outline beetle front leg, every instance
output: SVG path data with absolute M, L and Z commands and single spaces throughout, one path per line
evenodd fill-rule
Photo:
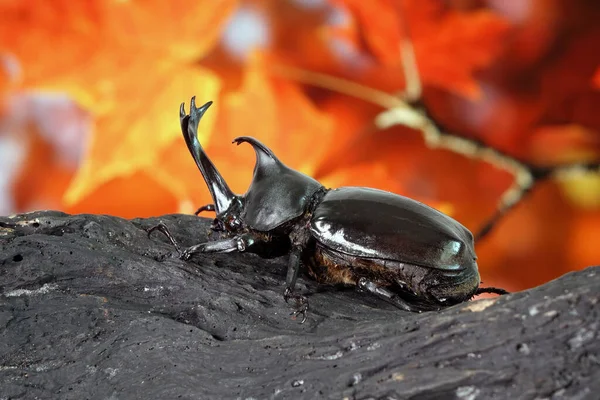
M 291 314 L 295 317 L 302 314 L 303 318 L 301 323 L 305 322 L 307 318 L 307 313 L 309 306 L 307 297 L 295 292 L 295 285 L 300 267 L 300 261 L 302 250 L 301 248 L 293 248 L 290 255 L 286 277 L 286 287 L 284 293 L 284 298 L 286 303 L 291 299 L 295 299 L 298 309 Z
M 179 245 L 172 235 L 167 227 L 163 222 L 159 222 L 158 224 L 146 230 L 149 239 L 151 234 L 151 233 L 155 231 L 158 231 L 164 234 L 175 248 L 180 255 L 181 253 L 181 249 Z
M 247 233 L 224 239 L 211 242 L 207 242 L 188 247 L 182 250 L 180 246 L 174 238 L 166 226 L 162 222 L 157 225 L 147 230 L 149 236 L 154 231 L 159 231 L 166 236 L 176 249 L 179 254 L 179 259 L 188 260 L 193 254 L 200 253 L 225 253 L 234 251 L 243 252 L 261 240 L 258 237 L 251 233 Z
M 216 210 L 214 204 L 206 204 L 206 205 L 199 207 L 194 213 L 194 215 L 198 216 L 201 213 L 205 211 L 213 212 Z
M 358 280 L 357 285 L 358 289 L 368 292 L 386 301 L 403 310 L 413 312 L 421 312 L 425 309 L 409 303 L 394 293 L 385 288 L 380 286 L 364 277 L 362 277 Z
M 181 252 L 180 258 L 187 261 L 193 254 L 202 253 L 224 253 L 236 251 L 243 252 L 253 245 L 257 242 L 257 237 L 250 233 L 244 233 L 246 234 L 237 235 L 231 238 L 224 239 L 211 242 L 207 242 L 188 247 Z

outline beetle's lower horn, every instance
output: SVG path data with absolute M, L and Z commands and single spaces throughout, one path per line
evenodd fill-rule
M 199 108 L 196 107 L 195 101 L 195 97 L 192 97 L 190 105 L 190 114 L 186 115 L 184 102 L 180 107 L 180 122 L 183 135 L 188 148 L 202 174 L 210 192 L 214 202 L 217 215 L 227 210 L 235 198 L 235 196 L 221 175 L 206 154 L 201 145 L 197 137 L 197 133 L 199 122 L 203 115 L 213 102 L 209 101 Z

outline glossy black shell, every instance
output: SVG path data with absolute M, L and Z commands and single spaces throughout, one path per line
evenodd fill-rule
M 241 137 L 234 140 L 238 143 L 247 142 L 251 144 L 256 152 L 256 161 L 253 179 L 247 192 L 244 196 L 244 207 L 242 218 L 247 226 L 255 230 L 265 232 L 273 230 L 287 222 L 303 214 L 313 194 L 323 187 L 316 180 L 286 166 L 278 160 L 271 150 L 255 139 L 250 137 Z
M 430 207 L 414 200 L 388 192 L 364 187 L 343 187 L 328 192 L 316 208 L 311 221 L 311 233 L 323 245 L 336 251 L 358 257 L 391 260 L 437 269 L 457 271 L 472 267 L 475 262 L 475 257 L 472 234 L 462 225 L 453 219 Z

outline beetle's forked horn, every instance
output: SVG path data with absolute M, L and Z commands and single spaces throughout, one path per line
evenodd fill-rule
M 190 107 L 190 114 L 186 115 L 184 102 L 180 107 L 180 122 L 183 135 L 188 148 L 203 176 L 213 199 L 217 215 L 227 210 L 235 198 L 235 196 L 221 175 L 206 154 L 201 145 L 197 137 L 197 133 L 199 122 L 203 115 L 213 102 L 209 101 L 199 108 L 196 107 L 195 96 L 191 98 Z

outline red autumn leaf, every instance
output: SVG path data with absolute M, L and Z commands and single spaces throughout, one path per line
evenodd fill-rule
M 572 224 L 569 228 L 569 234 L 567 237 L 568 242 L 566 247 L 568 254 L 574 265 L 582 266 L 596 265 L 598 262 L 598 237 L 600 237 L 600 213 L 597 200 L 595 207 L 585 214 L 580 214 L 573 218 Z M 596 188 L 599 186 L 597 181 Z
M 364 43 L 370 52 L 384 64 L 398 65 L 400 61 L 400 46 L 405 37 L 404 24 L 401 19 L 399 2 L 390 0 L 378 0 L 371 2 L 366 2 L 358 0 L 336 0 L 334 2 L 346 7 L 356 19 L 355 24 L 348 27 L 351 31 L 346 33 L 346 38 L 352 38 L 359 40 L 364 40 Z M 344 35 L 344 29 L 335 29 L 342 35 Z M 355 28 L 355 34 L 359 36 L 357 39 L 351 32 Z
M 6 95 L 10 85 L 10 77 L 8 71 L 0 61 L 0 98 L 1 98 Z
M 600 137 L 597 132 L 577 124 L 564 124 L 566 125 L 545 126 L 538 128 L 532 135 L 530 140 L 529 149 L 532 161 L 539 165 L 557 165 L 589 161 L 590 162 L 600 158 Z
M 600 66 L 596 71 L 592 79 L 592 86 L 596 88 L 596 89 L 600 89 Z
M 408 37 L 413 43 L 418 70 L 424 84 L 440 87 L 469 98 L 477 98 L 481 94 L 475 75 L 477 71 L 486 67 L 500 54 L 510 25 L 500 16 L 488 10 L 464 11 L 455 10 L 436 0 L 407 0 L 403 1 L 377 0 L 369 2 L 354 0 L 336 0 L 336 2 L 347 7 L 354 17 L 362 40 L 357 45 L 364 43 L 366 50 L 373 54 L 382 64 L 401 67 L 400 45 Z
M 19 178 L 13 186 L 15 194 L 15 203 L 19 205 L 24 205 L 29 209 L 49 208 L 50 209 L 61 209 L 62 207 L 60 200 L 73 175 L 73 170 L 63 163 L 56 162 L 52 145 L 46 141 L 36 132 L 28 132 L 28 144 L 29 153 L 18 173 Z M 45 169 L 43 174 L 39 173 L 40 165 Z M 53 179 L 47 179 L 49 175 Z

